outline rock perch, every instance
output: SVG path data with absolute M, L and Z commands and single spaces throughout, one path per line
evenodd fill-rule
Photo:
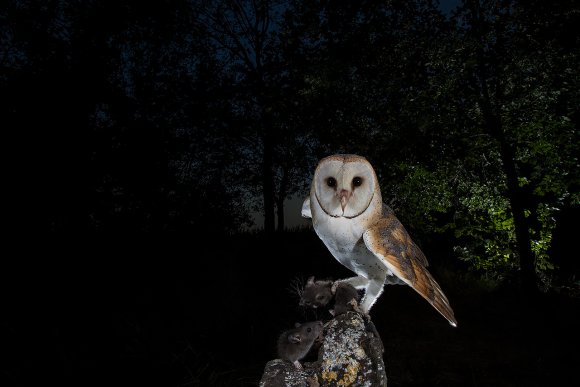
M 303 369 L 298 371 L 291 362 L 278 359 L 267 362 L 259 387 L 280 387 L 284 386 L 301 387 L 332 386 L 373 386 L 387 387 L 387 381 L 386 372 L 382 356 L 383 348 L 382 342 L 371 322 L 366 320 L 361 314 L 354 312 L 347 312 L 332 319 L 326 325 L 323 343 L 318 352 L 318 360 L 310 363 L 306 362 Z

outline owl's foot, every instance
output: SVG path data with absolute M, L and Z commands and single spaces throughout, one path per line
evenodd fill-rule
M 355 300 L 357 299 L 353 299 L 347 303 L 352 307 L 352 310 L 358 313 L 368 316 L 368 314 L 363 311 L 359 306 L 359 303 Z
M 357 303 L 356 306 L 352 304 L 352 300 L 351 303 L 352 307 L 353 305 L 353 310 L 360 314 L 364 319 L 367 323 L 371 322 L 370 310 L 365 310 L 361 305 Z
M 336 293 L 337 288 L 340 283 L 340 281 L 334 281 L 331 287 L 331 291 L 332 295 L 335 295 Z
M 298 360 L 297 360 L 293 362 L 294 365 L 297 370 L 303 370 L 303 368 L 301 364 L 300 364 Z

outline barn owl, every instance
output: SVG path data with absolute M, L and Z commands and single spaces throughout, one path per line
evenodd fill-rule
M 334 257 L 343 265 L 354 272 L 357 276 L 343 280 L 358 289 L 364 289 L 365 293 L 360 305 L 362 311 L 367 314 L 382 292 L 385 284 L 407 284 L 431 304 L 453 326 L 458 326 L 449 302 L 441 288 L 426 268 L 428 264 L 426 257 L 420 249 L 413 241 L 390 207 L 383 203 L 376 175 L 371 165 L 364 157 L 353 155 L 334 155 L 322 159 L 316 168 L 311 186 L 310 196 L 305 200 L 302 209 L 302 216 L 312 219 L 314 230 Z

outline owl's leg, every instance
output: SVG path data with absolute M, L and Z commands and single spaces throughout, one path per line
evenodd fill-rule
M 368 284 L 365 290 L 365 294 L 361 302 L 360 309 L 366 314 L 368 314 L 371 308 L 376 301 L 382 293 L 384 288 L 385 278 L 376 278 L 374 279 L 368 280 Z
M 338 280 L 334 282 L 332 287 L 331 290 L 333 294 L 336 292 L 336 288 L 339 283 L 345 283 L 353 286 L 356 290 L 365 289 L 368 287 L 369 280 L 366 278 L 361 276 L 357 276 L 355 277 L 348 278 L 346 279 Z

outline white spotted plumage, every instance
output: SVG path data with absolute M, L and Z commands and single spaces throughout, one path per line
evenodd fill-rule
M 365 294 L 360 306 L 363 312 L 368 313 L 382 292 L 385 284 L 406 284 L 412 287 L 449 321 L 451 325 L 456 326 L 457 322 L 447 299 L 440 287 L 427 270 L 427 261 L 421 250 L 412 240 L 391 209 L 383 203 L 377 177 L 370 163 L 364 157 L 353 155 L 334 155 L 321 159 L 315 171 L 309 197 L 305 200 L 302 209 L 302 216 L 312 219 L 314 229 L 334 257 L 358 276 L 343 280 L 358 289 L 365 289 Z

